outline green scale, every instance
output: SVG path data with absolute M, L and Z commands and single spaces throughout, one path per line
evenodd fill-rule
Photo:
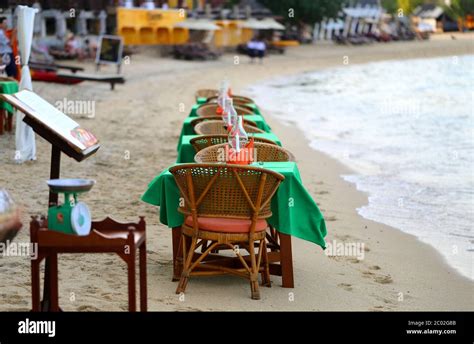
M 89 191 L 95 183 L 95 181 L 86 179 L 52 179 L 47 182 L 51 192 L 58 194 L 64 194 L 64 203 L 51 206 L 48 210 L 48 229 L 68 234 L 83 236 L 90 234 L 92 221 L 91 214 L 87 205 L 83 202 L 77 202 L 77 195 Z

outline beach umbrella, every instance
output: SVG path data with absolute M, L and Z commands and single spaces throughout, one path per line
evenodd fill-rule
M 66 36 L 67 30 L 67 26 L 66 19 L 61 11 L 57 11 L 56 14 L 56 36 L 62 39 Z
M 275 20 L 276 19 L 270 18 L 266 18 L 261 21 L 267 28 L 267 29 L 280 30 L 285 30 L 285 26 Z
M 42 30 L 43 22 L 41 11 L 41 5 L 37 2 L 35 2 L 32 7 L 35 9 L 37 9 L 37 14 L 35 15 L 34 26 L 34 34 L 40 35 L 42 34 Z
M 257 30 L 263 30 L 267 29 L 267 25 L 262 21 L 251 18 L 241 23 L 240 27 L 248 29 Z
M 106 24 L 107 14 L 103 9 L 99 14 L 99 35 L 105 35 L 106 33 Z
M 203 20 L 189 19 L 184 21 L 176 23 L 173 27 L 184 28 L 191 30 L 197 30 L 212 31 L 221 30 L 221 27 L 220 27 L 209 20 Z
M 28 64 L 29 60 L 33 36 L 34 20 L 37 9 L 32 8 L 25 6 L 18 6 L 17 10 L 18 18 L 18 45 L 20 53 L 22 66 L 21 73 L 20 90 L 32 90 L 32 83 L 31 76 Z M 17 113 L 16 122 L 16 150 L 15 159 L 20 163 L 29 160 L 36 160 L 36 151 L 35 138 L 33 129 L 23 122 L 24 114 L 20 113 Z
M 86 36 L 88 32 L 87 27 L 87 15 L 85 11 L 81 11 L 79 15 L 78 19 L 76 23 L 77 27 L 76 26 L 77 34 L 80 36 Z

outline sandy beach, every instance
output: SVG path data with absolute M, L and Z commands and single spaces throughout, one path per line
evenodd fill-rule
M 151 179 L 176 161 L 176 145 L 182 123 L 194 102 L 194 91 L 200 88 L 215 88 L 226 75 L 235 93 L 240 94 L 251 85 L 276 77 L 343 65 L 346 56 L 350 65 L 378 61 L 474 54 L 474 34 L 464 34 L 451 39 L 451 35 L 435 36 L 431 41 L 381 44 L 359 47 L 327 44 L 292 48 L 283 56 L 272 55 L 263 65 L 248 63 L 248 59 L 241 55 L 236 65 L 234 55 L 228 54 L 216 62 L 187 62 L 161 58 L 157 49 L 149 49 L 131 57 L 130 64 L 123 66 L 127 83 L 111 92 L 108 85 L 85 82 L 76 86 L 35 83 L 33 90 L 53 104 L 64 100 L 91 100 L 95 102 L 95 117 L 71 116 L 83 126 L 91 130 L 100 139 L 102 146 L 96 155 L 81 163 L 62 157 L 62 178 L 93 178 L 98 182 L 91 192 L 81 197 L 91 208 L 94 219 L 100 219 L 108 215 L 119 221 L 137 221 L 139 215 L 146 216 L 148 259 L 148 307 L 150 311 L 199 310 L 221 310 L 226 311 L 249 310 L 320 310 L 331 311 L 474 310 L 474 283 L 453 270 L 433 248 L 398 230 L 360 217 L 355 209 L 367 203 L 367 195 L 356 190 L 355 186 L 344 181 L 340 176 L 348 173 L 348 169 L 337 161 L 309 147 L 301 132 L 295 128 L 281 124 L 260 104 L 263 115 L 285 147 L 295 154 L 304 184 L 324 214 L 328 229 L 326 241 L 365 242 L 365 256 L 363 260 L 347 257 L 327 257 L 318 245 L 293 238 L 295 289 L 281 289 L 281 279 L 272 275 L 273 288 L 261 288 L 261 301 L 250 300 L 247 281 L 232 277 L 192 278 L 183 299 L 175 294 L 176 282 L 171 282 L 172 260 L 170 229 L 159 223 L 157 208 L 139 201 Z M 64 311 L 114 311 L 127 310 L 127 289 L 126 266 L 118 257 L 110 255 L 62 255 L 59 260 L 60 304 Z M 29 215 L 47 213 L 50 145 L 37 137 L 37 162 L 20 165 L 13 164 L 15 145 L 14 135 L 0 136 L 0 186 L 5 187 L 23 208 L 23 228 L 16 241 L 29 242 Z M 30 262 L 26 257 L 2 257 L 0 261 L 0 311 L 28 311 L 31 305 Z M 112 67 L 103 71 L 114 72 Z

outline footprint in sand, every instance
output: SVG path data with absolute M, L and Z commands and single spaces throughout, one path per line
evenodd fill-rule
M 351 284 L 344 283 L 340 283 L 339 285 L 338 283 L 338 287 L 342 288 L 347 291 L 352 291 L 352 289 L 353 289 Z
M 388 284 L 393 283 L 393 280 L 391 276 L 389 275 L 383 276 L 383 275 L 381 276 L 376 276 L 374 279 L 375 282 L 382 284 Z
M 372 270 L 380 270 L 381 268 L 377 265 L 372 265 L 374 266 L 370 266 L 369 269 Z
M 327 191 L 318 191 L 320 192 L 315 192 L 315 194 L 320 195 L 329 194 L 329 192 Z
M 348 261 L 354 264 L 356 264 L 360 263 L 360 260 L 356 258 L 351 258 L 347 259 Z
M 326 223 L 327 222 L 337 221 L 337 220 L 336 216 L 326 216 L 325 219 Z
M 368 278 L 372 278 L 370 277 L 374 276 L 374 273 L 373 273 L 369 271 L 363 271 L 362 273 L 363 277 Z

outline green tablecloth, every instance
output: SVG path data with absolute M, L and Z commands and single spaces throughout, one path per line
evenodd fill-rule
M 18 92 L 19 91 L 19 87 L 17 82 L 15 81 L 0 81 L 0 93 L 5 94 L 13 94 Z M 11 113 L 15 113 L 13 107 L 9 104 L 3 101 L 0 101 L 0 109 L 4 109 Z
M 187 163 L 194 162 L 194 157 L 196 152 L 193 146 L 191 145 L 190 140 L 195 137 L 200 135 L 183 135 L 178 143 L 178 155 L 176 163 Z M 275 142 L 281 146 L 281 142 L 275 134 L 271 133 L 253 133 L 249 136 L 262 137 L 271 140 Z
M 255 164 L 255 166 L 266 168 L 282 174 L 285 178 L 272 200 L 271 207 L 273 215 L 267 221 L 280 232 L 286 234 L 300 238 L 317 244 L 325 249 L 325 243 L 324 238 L 327 232 L 324 219 L 317 205 L 302 184 L 300 175 L 296 163 L 292 162 L 270 162 L 261 164 Z M 145 202 L 156 206 L 160 206 L 159 213 L 160 222 L 171 228 L 181 226 L 184 220 L 183 215 L 177 211 L 178 208 L 180 193 L 173 176 L 167 169 L 151 181 L 141 200 Z
M 196 104 L 192 106 L 189 116 L 192 117 L 196 117 L 197 115 L 196 110 L 204 103 L 200 103 L 206 98 L 200 98 Z M 246 104 L 246 106 L 248 106 L 253 109 L 254 114 L 261 115 L 261 113 L 257 105 L 252 103 L 250 104 Z M 204 102 L 205 104 L 205 101 Z
M 248 115 L 244 117 L 246 118 L 245 119 L 252 121 L 256 123 L 258 128 L 263 130 L 268 133 L 268 132 L 272 132 L 270 127 L 266 122 L 264 118 L 260 115 Z M 184 135 L 194 135 L 196 134 L 193 127 L 192 128 L 191 122 L 197 118 L 195 117 L 187 117 L 184 121 L 182 129 L 178 143 L 178 146 Z

